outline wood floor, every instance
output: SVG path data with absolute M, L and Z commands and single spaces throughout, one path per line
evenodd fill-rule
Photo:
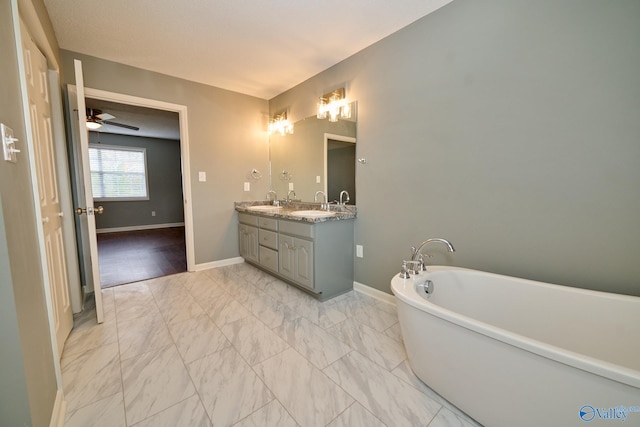
M 103 288 L 179 273 L 187 271 L 184 227 L 167 228 L 113 233 L 102 233 L 97 235 L 101 282 Z

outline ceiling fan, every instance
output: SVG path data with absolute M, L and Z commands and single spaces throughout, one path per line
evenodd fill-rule
M 108 113 L 104 113 L 100 110 L 91 108 L 86 108 L 86 125 L 89 130 L 95 130 L 99 129 L 103 125 L 109 125 L 116 126 L 136 131 L 138 131 L 139 127 L 129 125 L 110 121 L 116 117 Z

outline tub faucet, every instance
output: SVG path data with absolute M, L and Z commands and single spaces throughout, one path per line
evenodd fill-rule
M 318 196 L 321 195 L 324 197 L 324 203 L 321 204 L 321 209 L 325 209 L 327 210 L 329 209 L 329 205 L 327 196 L 325 192 L 320 190 L 316 192 L 314 196 L 314 202 L 317 203 L 318 201 Z
M 426 271 L 426 268 L 424 264 L 423 257 L 424 255 L 420 253 L 421 249 L 428 244 L 431 243 L 437 242 L 445 244 L 447 247 L 448 252 L 454 252 L 455 250 L 449 241 L 441 238 L 430 238 L 421 243 L 418 247 L 412 247 L 412 256 L 411 261 L 419 261 L 421 265 L 420 269 L 423 271 Z M 427 257 L 430 255 L 426 255 Z
M 343 206 L 350 201 L 349 193 L 345 190 L 344 190 L 340 192 L 339 203 L 339 204 Z M 343 195 L 346 196 L 346 200 L 344 203 L 343 200 Z

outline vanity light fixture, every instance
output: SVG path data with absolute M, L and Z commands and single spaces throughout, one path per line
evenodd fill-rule
M 351 118 L 351 109 L 350 104 L 346 98 L 344 88 L 339 88 L 320 97 L 317 108 L 317 119 L 327 119 L 332 122 L 337 122 L 339 118 L 346 119 Z
M 269 133 L 272 134 L 278 131 L 283 137 L 286 133 L 293 134 L 294 127 L 292 123 L 287 119 L 287 111 L 283 111 L 274 115 L 269 124 Z

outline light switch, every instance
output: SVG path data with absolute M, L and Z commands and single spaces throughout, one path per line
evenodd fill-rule
M 363 258 L 363 246 L 361 245 L 356 245 L 356 256 L 359 258 Z
M 289 183 L 288 185 L 289 191 L 293 191 L 294 189 L 294 183 L 290 182 Z
M 250 182 L 244 182 L 244 191 L 246 192 L 250 191 Z
M 319 183 L 317 184 L 321 183 L 321 178 L 320 176 L 316 176 L 316 183 Z
M 199 182 L 206 182 L 206 172 L 202 171 L 200 171 L 198 172 Z
M 0 124 L 0 130 L 2 141 L 4 160 L 14 163 L 17 163 L 17 154 L 21 151 L 15 148 L 15 144 L 18 139 L 13 137 L 13 130 L 3 124 Z

